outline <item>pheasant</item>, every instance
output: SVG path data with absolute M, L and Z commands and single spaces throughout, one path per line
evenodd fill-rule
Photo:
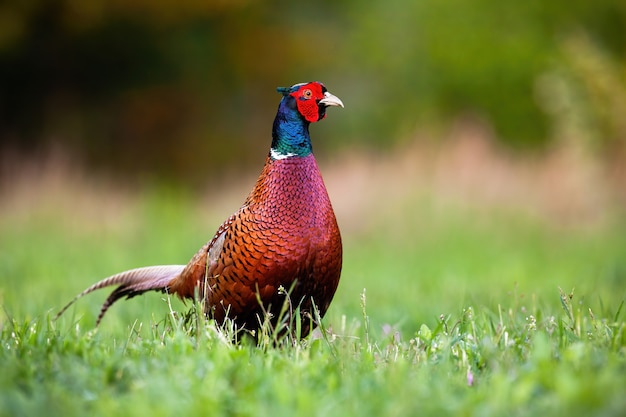
M 287 290 L 291 306 L 300 306 L 301 337 L 308 335 L 312 329 L 311 315 L 316 307 L 322 317 L 328 309 L 339 282 L 342 264 L 342 245 L 340 233 L 327 191 L 312 151 L 308 125 L 325 118 L 328 106 L 343 106 L 342 101 L 327 91 L 321 82 L 309 82 L 276 89 L 282 96 L 273 125 L 271 147 L 260 176 L 241 208 L 222 223 L 212 239 L 195 254 L 187 265 L 168 265 L 143 267 L 119 273 L 97 282 L 79 294 L 58 313 L 57 318 L 80 298 L 101 288 L 117 286 L 102 305 L 96 324 L 97 326 L 111 305 L 123 297 L 130 298 L 152 290 L 175 294 L 183 300 L 198 297 L 205 302 L 205 313 L 222 325 L 227 317 L 233 320 L 238 329 L 256 332 L 266 316 L 277 318 L 284 304 Z

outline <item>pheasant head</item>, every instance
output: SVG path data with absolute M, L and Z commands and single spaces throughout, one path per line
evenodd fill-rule
M 279 87 L 277 91 L 283 94 L 273 126 L 271 153 L 272 159 L 283 159 L 295 156 L 307 156 L 312 152 L 312 148 L 308 129 L 310 123 L 322 120 L 326 115 L 326 109 L 330 106 L 337 106 L 344 107 L 341 100 L 327 91 L 326 87 L 320 82 L 298 83 L 290 87 Z

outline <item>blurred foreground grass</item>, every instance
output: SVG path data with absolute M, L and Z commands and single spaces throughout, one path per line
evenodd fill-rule
M 470 204 L 443 196 L 396 160 L 386 165 L 369 162 L 358 172 L 359 163 L 325 167 L 326 178 L 344 235 L 345 256 L 341 285 L 324 323 L 331 335 L 280 349 L 232 345 L 207 321 L 189 326 L 173 315 L 163 295 L 153 293 L 114 305 L 98 330 L 92 328 L 105 292 L 79 300 L 57 323 L 49 318 L 79 291 L 99 278 L 136 266 L 166 263 L 185 263 L 212 234 L 221 221 L 239 206 L 252 181 L 213 191 L 197 190 L 193 193 L 161 187 L 148 188 L 138 193 L 113 185 L 55 172 L 21 182 L 4 196 L 0 221 L 1 337 L 0 415 L 172 415 L 186 413 L 213 415 L 414 415 L 418 414 L 499 415 L 620 415 L 626 407 L 623 391 L 626 380 L 626 338 L 623 306 L 626 293 L 626 228 L 619 214 L 590 225 L 583 219 L 560 223 L 528 212 L 514 204 Z M 172 309 L 183 313 L 191 308 L 172 298 Z M 485 177 L 475 191 L 490 185 Z

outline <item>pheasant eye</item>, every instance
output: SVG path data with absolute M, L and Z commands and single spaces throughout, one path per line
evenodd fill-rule
M 303 96 L 308 99 L 310 99 L 312 96 L 312 91 L 309 89 L 307 89 L 303 91 Z

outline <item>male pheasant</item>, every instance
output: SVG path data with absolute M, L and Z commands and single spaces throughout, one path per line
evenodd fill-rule
M 327 310 L 338 285 L 342 263 L 342 246 L 339 228 L 326 189 L 313 153 L 309 133 L 309 124 L 323 119 L 329 106 L 343 106 L 342 101 L 328 92 L 321 82 L 309 82 L 276 89 L 283 95 L 273 125 L 271 149 L 255 186 L 239 210 L 231 216 L 220 226 L 212 239 L 185 265 L 148 266 L 119 273 L 96 283 L 78 295 L 58 313 L 57 317 L 79 298 L 98 289 L 118 285 L 102 305 L 97 321 L 98 325 L 110 306 L 124 296 L 130 298 L 153 289 L 178 295 L 182 299 L 194 298 L 197 294 L 205 302 L 206 312 L 221 324 L 228 317 L 233 320 L 239 329 L 257 331 L 267 312 L 276 318 L 284 304 L 285 291 L 278 289 L 290 290 L 290 305 L 300 306 L 301 337 L 312 331 L 310 315 L 315 304 L 322 317 Z

